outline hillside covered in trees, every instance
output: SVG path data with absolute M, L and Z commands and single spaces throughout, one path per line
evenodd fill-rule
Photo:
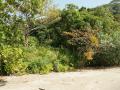
M 15 74 L 19 75 L 27 73 L 38 73 L 42 74 L 52 72 L 50 71 L 61 72 L 77 69 L 84 67 L 112 66 L 120 66 L 120 0 L 113 0 L 108 4 L 94 8 L 86 8 L 84 7 L 80 8 L 73 4 L 67 4 L 65 8 L 61 10 L 49 4 L 53 3 L 49 0 L 0 0 L 0 74 L 6 75 Z

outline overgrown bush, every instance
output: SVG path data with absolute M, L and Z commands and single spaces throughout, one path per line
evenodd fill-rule
M 118 30 L 119 31 L 115 31 L 108 35 L 109 34 L 103 34 L 105 33 L 101 34 L 100 38 L 101 36 L 100 40 L 101 38 L 100 42 L 100 45 L 98 50 L 95 55 L 93 61 L 90 62 L 88 66 L 109 66 L 120 65 L 120 38 L 119 34 L 120 36 L 120 31 Z
M 67 52 L 63 51 L 65 50 L 59 49 L 54 49 L 50 47 L 42 47 L 42 46 L 38 48 L 30 47 L 32 48 L 24 48 L 24 51 L 25 61 L 28 62 L 27 72 L 30 73 L 38 73 L 42 74 L 47 73 L 53 71 L 58 71 L 56 72 L 60 71 L 58 72 L 62 71 L 66 71 L 71 67 L 73 66 L 71 61 L 72 59 L 69 53 L 68 55 Z
M 29 43 L 28 41 L 29 47 L 35 47 L 39 45 L 39 42 L 36 37 L 30 36 L 29 39 Z
M 61 71 L 64 72 L 68 70 L 69 70 L 70 67 L 73 67 L 73 63 L 74 64 L 72 59 L 73 59 L 68 52 L 66 52 L 62 49 L 54 49 L 50 47 L 42 47 L 42 46 L 37 48 L 33 47 L 23 48 L 25 47 L 17 48 L 8 46 L 4 46 L 6 47 L 3 47 L 0 53 L 1 54 L 0 57 L 1 64 L 0 69 L 2 74 L 9 75 L 11 74 L 16 75 L 20 75 L 25 73 L 29 73 L 36 74 L 34 73 L 44 74 L 48 73 L 52 71 L 61 72 Z
M 22 49 L 8 46 L 4 46 L 0 52 L 0 56 L 1 66 L 0 66 L 2 74 L 8 74 L 6 75 L 15 74 L 21 74 L 25 73 L 26 67 L 27 67 L 25 63 L 22 61 L 24 60 L 23 53 Z
M 30 73 L 36 73 L 45 74 L 51 72 L 53 70 L 53 66 L 51 62 L 48 61 L 50 60 L 46 60 L 41 58 L 41 60 L 38 60 L 30 62 L 30 63 L 27 68 L 27 72 Z
M 67 64 L 61 64 L 61 62 L 59 61 L 55 61 L 54 64 L 54 71 L 59 72 L 63 72 L 68 71 L 69 67 Z

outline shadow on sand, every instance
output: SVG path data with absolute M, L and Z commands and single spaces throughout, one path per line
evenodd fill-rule
M 7 82 L 8 81 L 4 81 L 3 79 L 0 79 L 0 87 L 5 86 Z

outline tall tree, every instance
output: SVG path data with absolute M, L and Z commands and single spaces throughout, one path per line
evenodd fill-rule
M 21 38 L 21 32 L 18 28 L 19 24 L 18 26 L 19 23 L 17 22 L 21 22 L 18 20 L 20 20 L 15 14 L 14 16 L 14 12 L 13 8 L 10 8 L 10 6 L 7 2 L 3 2 L 3 1 L 4 0 L 0 1 L 0 46 L 6 44 L 7 44 L 11 45 L 12 43 L 12 45 L 15 44 L 17 43 L 18 44 L 17 42 L 20 42 L 21 41 L 20 36 Z
M 46 7 L 46 6 L 50 0 L 6 0 L 7 4 L 8 2 L 9 4 L 12 8 L 14 8 L 15 11 L 18 17 L 22 18 L 23 24 L 22 28 L 23 26 L 24 28 L 23 32 L 24 34 L 24 46 L 26 46 L 27 48 L 28 44 L 28 38 L 30 34 L 31 31 L 37 29 L 34 27 L 33 26 L 36 22 L 37 17 L 42 17 L 42 13 L 43 11 Z

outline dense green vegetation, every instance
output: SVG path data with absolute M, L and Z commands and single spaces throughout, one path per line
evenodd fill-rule
M 28 73 L 38 73 L 43 74 L 48 73 L 52 71 L 61 72 L 77 69 L 83 67 L 112 66 L 116 66 L 120 65 L 120 9 L 120 0 L 113 0 L 108 4 L 98 7 L 90 9 L 85 7 L 79 8 L 73 4 L 69 4 L 62 10 L 60 10 L 55 7 L 49 6 L 50 0 L 0 0 L 0 56 L 0 74 L 8 75 L 12 74 L 17 75 Z

